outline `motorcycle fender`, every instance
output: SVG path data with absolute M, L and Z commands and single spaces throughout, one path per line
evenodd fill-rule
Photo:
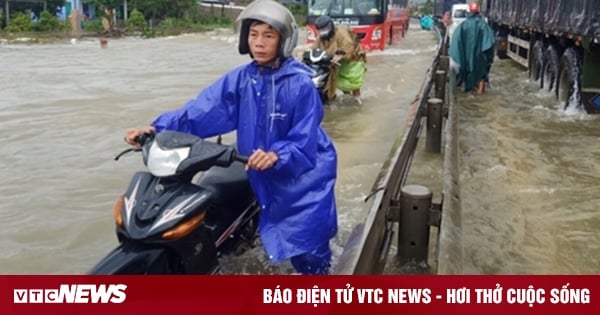
M 88 274 L 95 275 L 137 274 L 162 274 L 169 273 L 169 265 L 167 247 L 151 246 L 140 244 L 121 244 L 109 253 L 88 272 Z

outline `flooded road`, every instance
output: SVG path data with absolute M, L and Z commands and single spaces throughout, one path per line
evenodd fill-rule
M 600 203 L 600 148 L 597 144 L 600 133 L 600 116 L 590 116 L 580 112 L 562 110 L 552 93 L 539 89 L 539 84 L 529 80 L 526 71 L 511 60 L 495 60 L 491 75 L 491 86 L 482 97 L 457 91 L 459 107 L 459 145 L 464 247 L 464 273 L 473 274 L 598 274 L 600 270 L 600 213 L 597 208 Z
M 178 107 L 207 85 L 229 70 L 248 61 L 248 56 L 238 56 L 236 37 L 228 30 L 216 32 L 146 40 L 129 38 L 109 41 L 107 49 L 101 49 L 97 40 L 82 40 L 75 43 L 60 43 L 49 45 L 0 45 L 0 153 L 2 181 L 0 187 L 0 266 L 4 274 L 83 274 L 117 244 L 112 213 L 113 203 L 127 186 L 132 173 L 144 167 L 138 155 L 129 155 L 116 162 L 112 158 L 126 147 L 122 139 L 126 128 L 147 125 L 159 112 Z M 436 38 L 434 33 L 422 31 L 413 26 L 401 44 L 384 51 L 369 54 L 366 82 L 363 89 L 364 103 L 360 105 L 350 98 L 341 97 L 326 109 L 324 125 L 333 139 L 339 154 L 337 196 L 339 211 L 339 232 L 333 243 L 334 264 L 355 224 L 363 221 L 366 213 L 363 202 L 395 138 L 403 129 L 409 105 L 418 90 L 435 51 Z M 231 273 L 290 273 L 289 265 L 268 267 L 263 251 L 258 249 L 245 256 L 242 261 L 233 260 L 224 270 Z M 233 141 L 233 135 L 226 135 L 225 142 Z

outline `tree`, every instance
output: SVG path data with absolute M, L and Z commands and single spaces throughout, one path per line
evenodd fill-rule
M 196 0 L 131 0 L 130 5 L 145 14 L 146 18 L 149 18 L 161 20 L 167 17 L 182 18 L 191 10 L 196 9 L 197 5 Z
M 11 1 L 10 6 L 10 12 L 13 13 L 20 12 L 24 12 L 27 10 L 31 10 L 35 15 L 39 17 L 40 13 L 44 10 L 44 2 L 15 2 Z M 59 11 L 57 10 L 64 5 L 64 0 L 47 0 L 46 5 L 47 9 L 50 13 L 55 14 Z M 4 1 L 0 1 L 0 5 L 2 6 L 0 9 L 4 9 Z
M 107 31 L 111 32 L 114 30 L 113 19 L 114 21 L 113 11 L 121 5 L 123 4 L 123 0 L 83 0 L 84 3 L 92 3 L 96 5 L 96 6 L 102 14 L 103 18 L 106 20 L 108 27 Z
M 433 4 L 432 0 L 427 0 L 424 5 L 423 8 L 423 14 L 433 14 Z
M 129 0 L 129 7 L 134 8 L 144 13 L 146 18 L 161 19 L 168 17 L 180 18 L 185 16 L 187 12 L 196 8 L 197 6 L 196 0 Z M 103 17 L 109 22 L 109 31 L 114 30 L 113 19 L 114 21 L 113 10 L 120 7 L 123 3 L 123 0 L 83 0 L 84 3 L 92 3 L 96 5 L 100 12 L 103 12 Z

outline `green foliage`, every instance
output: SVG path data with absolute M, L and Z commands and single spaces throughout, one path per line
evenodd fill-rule
M 291 11 L 295 18 L 297 23 L 302 26 L 304 26 L 306 21 L 306 17 L 308 13 L 308 7 L 306 4 L 302 4 L 291 3 L 287 4 L 283 4 Z
M 35 26 L 34 24 L 34 29 L 37 31 L 57 31 L 62 29 L 62 25 L 60 24 L 58 19 L 54 15 L 47 11 L 44 11 L 40 13 L 40 17 L 38 22 Z
M 83 28 L 85 31 L 92 32 L 100 33 L 104 31 L 104 28 L 102 24 L 102 20 L 99 18 L 95 18 L 97 19 L 88 20 L 84 22 L 84 24 Z
M 308 12 L 308 7 L 306 4 L 302 4 L 290 3 L 284 5 L 295 15 L 306 15 Z
M 181 34 L 187 32 L 195 32 L 219 28 L 231 28 L 233 21 L 228 17 L 220 14 L 210 15 L 199 9 L 196 0 L 129 0 L 128 4 L 131 11 L 125 23 L 125 30 L 129 32 L 142 32 L 142 37 L 150 37 Z M 70 27 L 70 21 L 59 21 L 53 12 L 42 12 L 43 6 L 39 3 L 17 2 L 14 7 L 23 6 L 22 10 L 11 10 L 14 16 L 5 30 L 9 32 L 28 32 L 33 30 L 41 32 L 51 33 L 55 31 L 68 31 Z M 83 0 L 84 3 L 92 3 L 96 5 L 98 17 L 92 20 L 84 20 L 83 25 L 83 31 L 91 33 L 101 33 L 105 31 L 101 21 L 106 9 L 120 8 L 123 4 L 123 0 Z M 303 4 L 289 4 L 288 6 L 300 22 L 304 21 L 307 7 Z M 64 4 L 63 0 L 47 0 L 49 9 Z M 30 10 L 40 18 L 38 23 L 32 22 L 29 11 L 24 10 Z M 149 27 L 149 23 L 155 27 Z
M 145 19 L 142 13 L 136 9 L 135 9 L 133 10 L 132 10 L 129 17 L 126 22 L 126 27 L 127 31 L 143 31 L 147 24 Z
M 44 2 L 16 1 L 10 0 L 10 13 L 23 12 L 29 10 L 35 14 L 36 16 L 40 16 L 40 14 L 44 9 Z M 46 8 L 53 14 L 59 11 L 54 9 L 58 7 L 64 5 L 65 0 L 46 0 Z M 0 5 L 4 10 L 4 1 L 0 0 Z
M 186 17 L 187 13 L 197 6 L 196 0 L 130 0 L 130 6 L 142 11 L 147 19 L 152 18 L 161 20 L 168 17 L 181 18 Z
M 232 22 L 228 17 L 224 17 L 200 16 L 196 16 L 193 18 L 164 18 L 156 28 L 148 28 L 143 31 L 142 37 L 152 37 L 159 36 L 176 35 L 188 32 L 195 32 L 226 27 L 231 27 Z
M 145 27 L 143 31 L 142 32 L 141 37 L 146 38 L 152 38 L 157 36 L 156 31 L 156 29 L 154 28 L 149 27 Z
M 6 28 L 7 31 L 12 32 L 27 32 L 33 30 L 33 23 L 30 14 L 23 12 L 18 12 L 13 15 L 10 20 Z
M 428 15 L 434 14 L 433 13 L 433 1 L 431 0 L 427 0 L 424 5 L 421 13 Z
M 113 9 L 118 7 L 123 4 L 123 0 L 83 0 L 84 3 L 92 3 L 96 5 L 101 11 L 104 9 Z
M 231 27 L 232 23 L 233 23 L 231 19 L 229 17 L 225 16 L 219 16 L 201 15 L 197 15 L 192 19 L 195 24 L 199 24 L 207 27 L 214 28 L 220 28 Z

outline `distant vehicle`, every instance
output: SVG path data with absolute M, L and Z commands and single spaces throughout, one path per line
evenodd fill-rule
M 455 4 L 452 5 L 450 17 L 451 19 L 447 29 L 448 39 L 449 43 L 454 32 L 460 23 L 461 23 L 467 18 L 468 14 L 468 4 Z
M 433 9 L 433 14 L 435 17 L 442 18 L 445 14 L 449 14 L 452 8 L 452 5 L 457 4 L 464 4 L 468 1 L 464 0 L 434 0 Z
M 318 33 L 314 24 L 315 20 L 322 15 L 328 15 L 333 19 L 336 24 L 348 24 L 357 35 L 361 42 L 361 46 L 365 51 L 378 50 L 383 50 L 387 46 L 398 42 L 405 34 L 408 28 L 409 20 L 409 12 L 408 10 L 409 0 L 308 0 L 308 7 L 307 26 L 308 30 L 307 43 L 313 43 L 317 38 Z

